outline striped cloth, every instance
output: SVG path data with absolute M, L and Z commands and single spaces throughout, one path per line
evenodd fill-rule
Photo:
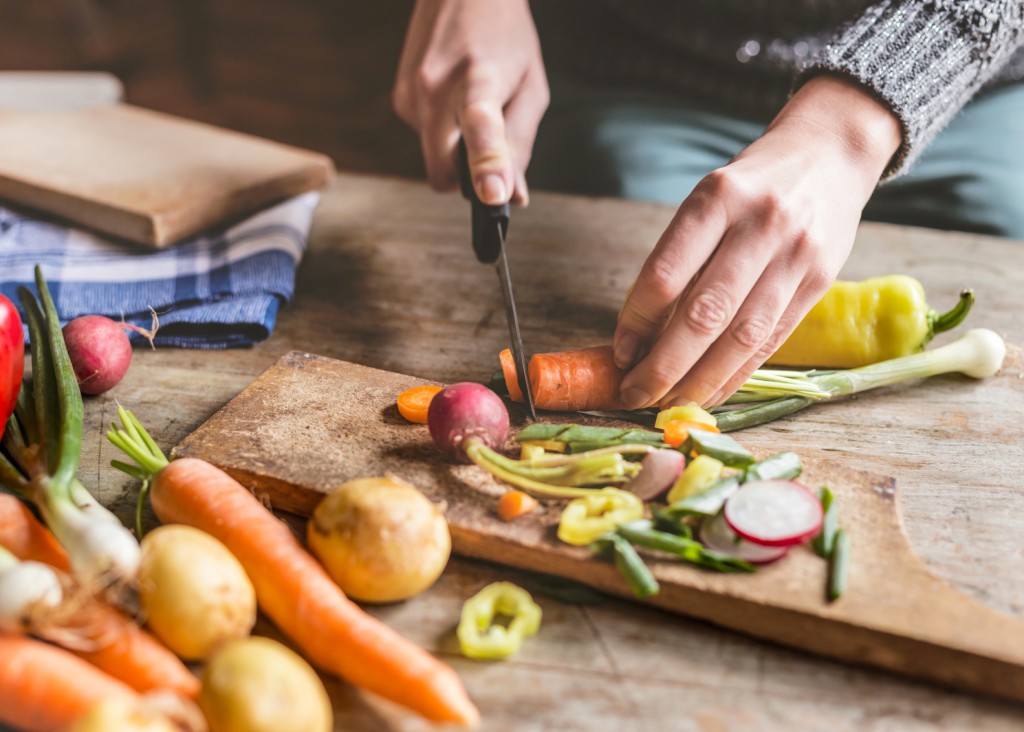
M 293 297 L 296 268 L 304 251 L 319 193 L 307 193 L 263 211 L 231 227 L 201 235 L 164 250 L 143 249 L 0 207 L 0 291 L 21 307 L 16 290 L 23 284 L 34 290 L 34 265 L 40 264 L 62 323 L 80 315 L 97 314 L 149 328 L 154 310 L 160 321 L 154 345 L 210 349 L 249 346 L 270 337 L 279 309 Z M 133 342 L 142 342 L 143 336 L 132 332 Z

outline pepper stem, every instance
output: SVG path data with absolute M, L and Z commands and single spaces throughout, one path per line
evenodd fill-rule
M 935 334 L 951 330 L 963 322 L 972 308 L 975 298 L 973 290 L 965 289 L 960 292 L 959 300 L 951 310 L 943 314 L 935 314 L 931 320 L 929 335 L 922 348 Z

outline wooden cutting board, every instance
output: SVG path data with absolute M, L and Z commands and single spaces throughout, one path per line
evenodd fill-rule
M 122 103 L 73 109 L 0 111 L 0 198 L 97 231 L 148 246 L 165 247 L 216 225 L 231 222 L 288 197 L 325 186 L 334 174 L 333 164 L 327 156 Z
M 837 496 L 841 523 L 851 536 L 853 549 L 846 595 L 831 604 L 824 600 L 826 564 L 804 546 L 752 575 L 726 575 L 647 555 L 662 591 L 647 603 L 772 641 L 851 662 L 871 665 L 965 689 L 1024 701 L 1024 622 L 981 606 L 931 574 L 911 550 L 902 529 L 895 479 L 862 472 L 838 463 L 806 461 L 802 480 L 812 488 L 827 483 Z M 398 415 L 394 399 L 403 390 L 429 381 L 300 352 L 287 354 L 174 449 L 174 457 L 200 457 L 224 468 L 275 508 L 306 516 L 332 487 L 353 478 L 391 472 L 418 486 L 434 501 L 445 504 L 456 553 L 573 579 L 614 594 L 632 596 L 613 566 L 593 558 L 587 549 L 563 545 L 554 537 L 562 501 L 548 501 L 539 512 L 507 524 L 495 516 L 496 498 L 507 489 L 476 466 L 447 464 L 432 443 L 425 426 L 409 424 Z

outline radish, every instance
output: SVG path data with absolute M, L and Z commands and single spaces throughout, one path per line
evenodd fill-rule
M 651 500 L 660 496 L 669 490 L 681 473 L 686 463 L 685 456 L 677 450 L 661 448 L 651 451 L 642 459 L 640 472 L 624 487 L 645 501 Z
M 430 433 L 435 443 L 446 456 L 460 462 L 471 462 L 465 451 L 473 444 L 481 444 L 491 449 L 500 449 L 506 441 L 510 424 L 509 415 L 505 405 L 495 392 L 480 383 L 470 382 L 459 382 L 445 387 L 433 397 L 428 410 L 427 420 Z
M 813 493 L 800 483 L 790 480 L 757 480 L 745 482 L 724 504 L 724 516 L 730 528 L 743 538 L 761 545 L 774 547 L 794 545 L 812 537 L 820 530 L 823 516 L 821 502 Z
M 156 331 L 154 314 L 154 328 L 148 331 L 135 325 L 119 323 L 101 315 L 86 315 L 71 320 L 62 329 L 64 339 L 81 392 L 90 396 L 104 393 L 120 382 L 129 367 L 132 356 L 132 347 L 125 329 L 141 333 L 151 342 Z
M 720 512 L 714 516 L 707 518 L 702 522 L 700 532 L 700 540 L 707 548 L 735 558 L 747 561 L 753 564 L 764 564 L 772 562 L 786 555 L 789 550 L 789 546 L 766 546 L 747 541 L 742 538 L 731 529 L 725 519 L 723 514 Z

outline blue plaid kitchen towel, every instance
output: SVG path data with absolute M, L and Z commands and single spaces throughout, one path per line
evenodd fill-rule
M 304 251 L 319 194 L 314 192 L 295 197 L 221 231 L 212 231 L 163 250 L 144 249 L 0 207 L 0 291 L 20 306 L 16 288 L 24 284 L 34 290 L 34 265 L 40 264 L 62 322 L 87 314 L 102 315 L 149 329 L 153 310 L 160 319 L 154 345 L 209 349 L 249 346 L 270 337 L 280 307 L 292 300 L 296 268 Z M 136 344 L 144 337 L 132 332 Z

